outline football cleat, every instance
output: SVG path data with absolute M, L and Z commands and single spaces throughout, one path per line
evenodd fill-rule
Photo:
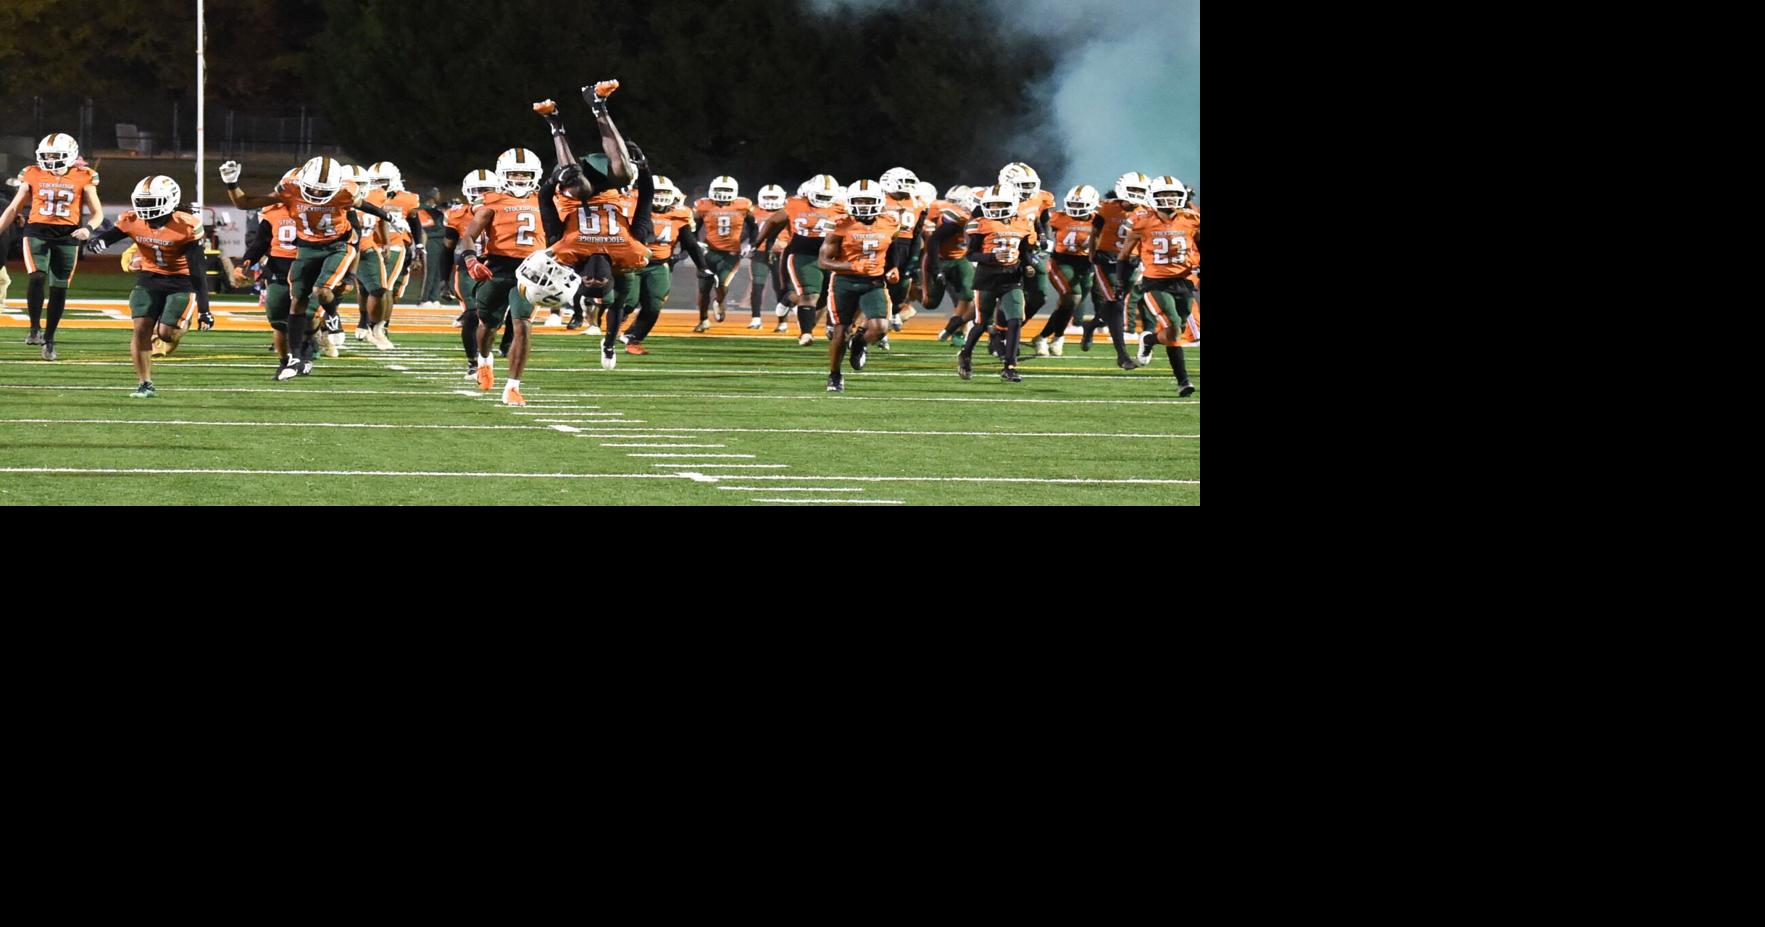
M 789 325 L 787 321 L 780 320 L 774 329 L 775 333 L 784 334 L 789 332 Z
M 478 383 L 478 368 L 475 364 L 469 366 L 464 378 L 466 382 Z
M 1049 339 L 1042 337 L 1036 337 L 1033 341 L 1033 345 L 1035 356 L 1040 357 L 1051 356 L 1051 350 L 1049 346 Z
M 360 341 L 368 340 L 368 329 L 359 327 L 355 329 L 355 340 Z
M 947 328 L 941 330 L 937 337 L 937 341 L 942 342 L 947 340 L 952 336 L 952 332 Z
M 138 398 L 142 399 L 155 398 L 156 392 L 151 382 L 148 381 L 140 383 L 137 388 L 129 394 L 130 398 Z
M 1101 326 L 1096 316 L 1082 322 L 1082 330 L 1081 349 L 1087 352 L 1091 349 L 1096 331 Z
M 1196 387 L 1190 383 L 1181 383 L 1179 386 L 1179 398 L 1185 398 L 1191 395 L 1196 391 Z
M 373 328 L 369 330 L 368 340 L 377 348 L 381 350 L 392 350 L 396 346 L 385 336 L 385 323 L 380 323 Z
M 562 317 L 559 313 L 554 312 L 549 315 L 544 324 L 544 327 L 552 328 L 559 327 L 564 327 L 566 324 Z M 569 325 L 569 328 L 573 330 L 579 327 L 579 323 Z
M 627 344 L 625 351 L 628 354 L 636 356 L 646 355 L 649 353 L 641 342 L 632 342 Z
M 279 382 L 291 379 L 298 375 L 300 363 L 299 358 L 289 355 L 283 359 L 274 376 L 274 380 Z
M 722 301 L 718 300 L 712 300 L 712 313 L 716 322 L 720 323 L 725 321 L 725 310 Z
M 1062 335 L 1052 340 L 1048 345 L 1053 356 L 1058 357 L 1062 357 L 1064 352 L 1065 336 Z
M 971 358 L 966 355 L 958 355 L 957 371 L 958 375 L 961 379 L 966 381 L 971 379 L 972 373 L 972 367 Z
M 507 406 L 519 406 L 523 407 L 527 405 L 524 398 L 518 389 L 510 385 L 505 385 L 502 395 L 502 403 Z
M 958 350 L 962 349 L 966 343 L 966 332 L 958 331 L 951 336 L 950 341 L 952 347 Z
M 41 355 L 44 361 L 54 361 L 58 359 L 53 341 L 45 340 L 42 347 Z
M 308 359 L 301 359 L 297 376 L 306 376 L 310 375 L 313 369 L 313 362 Z
M 843 380 L 842 375 L 837 372 L 829 375 L 826 388 L 828 392 L 843 392 Z
M 532 104 L 533 111 L 542 116 L 551 116 L 556 115 L 558 111 L 558 107 L 555 102 L 550 99 Z
M 583 332 L 584 335 L 589 336 L 601 336 L 605 333 L 598 325 L 590 324 Z
M 760 330 L 763 326 L 763 319 L 759 316 L 753 316 L 750 321 L 747 327 L 748 330 Z
M 44 343 L 44 337 L 39 329 L 32 329 L 27 335 L 25 344 L 31 346 L 36 346 Z
M 889 318 L 889 327 L 891 331 L 896 332 L 902 331 L 904 322 L 900 315 L 896 315 Z
M 1156 343 L 1156 337 L 1154 333 L 1148 332 L 1141 336 L 1139 352 L 1136 359 L 1138 367 L 1146 367 L 1150 365 Z
M 799 336 L 797 343 L 800 346 L 808 346 L 814 343 L 814 337 L 812 333 L 805 332 Z
M 488 365 L 481 365 L 477 367 L 475 377 L 478 385 L 481 391 L 488 391 L 492 389 L 494 385 L 494 372 L 492 367 Z
M 601 365 L 604 370 L 612 370 L 616 368 L 616 354 L 615 349 L 611 346 L 603 345 L 601 352 Z
M 1003 380 L 1007 382 L 1017 383 L 1022 382 L 1022 378 L 1017 371 L 1017 369 L 1012 367 L 1007 367 L 1002 371 L 1000 375 Z
M 1129 371 L 1137 369 L 1140 365 L 1132 358 L 1123 355 L 1118 358 L 1118 365 L 1121 369 Z
M 701 320 L 693 330 L 693 333 L 701 333 L 709 331 L 713 323 L 709 318 Z
M 864 369 L 867 359 L 868 348 L 864 342 L 853 339 L 850 346 L 849 362 L 853 370 L 860 371 Z

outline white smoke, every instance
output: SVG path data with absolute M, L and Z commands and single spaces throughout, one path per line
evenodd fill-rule
M 1051 79 L 1035 91 L 1048 101 L 1052 125 L 1038 128 L 1051 129 L 1069 156 L 1064 177 L 1043 176 L 1044 186 L 1059 197 L 1070 187 L 1086 182 L 1106 192 L 1121 173 L 1138 170 L 1152 176 L 1171 173 L 1191 186 L 1200 187 L 1200 0 L 996 0 L 1002 36 L 1008 28 L 1053 40 L 1061 50 Z M 889 0 L 809 0 L 824 13 L 864 14 L 889 7 Z M 1024 134 L 1025 148 L 1035 148 L 1035 130 Z

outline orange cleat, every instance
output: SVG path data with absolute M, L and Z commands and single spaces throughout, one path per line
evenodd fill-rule
M 518 390 L 511 386 L 506 386 L 502 398 L 503 404 L 507 406 L 525 406 L 527 405 L 522 395 Z
M 480 365 L 477 369 L 476 373 L 477 379 L 477 384 L 482 391 L 488 391 L 492 389 L 494 385 L 494 373 L 492 369 L 489 365 Z
M 630 343 L 626 345 L 625 352 L 630 355 L 647 355 L 648 352 L 641 343 Z
M 593 88 L 595 96 L 603 100 L 609 97 L 620 88 L 620 82 L 617 80 L 607 80 L 597 82 Z
M 553 101 L 547 98 L 547 100 L 533 104 L 533 110 L 538 114 L 542 116 L 552 116 L 558 114 L 558 105 Z

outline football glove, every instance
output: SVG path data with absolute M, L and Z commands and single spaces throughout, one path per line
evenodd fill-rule
M 465 264 L 468 274 L 475 280 L 480 282 L 490 280 L 493 276 L 492 270 L 476 257 L 471 257 L 466 260 Z
M 634 141 L 626 140 L 626 149 L 633 166 L 641 169 L 647 166 L 647 159 L 640 147 Z
M 222 163 L 219 167 L 219 171 L 222 181 L 229 185 L 236 184 L 241 176 L 242 166 L 239 162 L 229 160 Z
M 199 312 L 199 330 L 204 331 L 208 331 L 212 329 L 215 323 L 215 317 L 209 309 L 201 309 Z
M 109 245 L 101 238 L 93 238 L 88 241 L 88 249 L 90 253 L 103 254 L 107 252 Z

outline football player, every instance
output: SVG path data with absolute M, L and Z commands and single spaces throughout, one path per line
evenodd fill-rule
M 921 201 L 918 195 L 919 180 L 912 170 L 897 166 L 885 172 L 881 178 L 881 186 L 888 198 L 886 208 L 894 214 L 898 228 L 897 238 L 891 246 L 890 264 L 894 267 L 911 268 L 917 261 L 921 242 L 920 230 L 927 213 L 930 201 Z M 910 286 L 909 275 L 902 271 L 898 280 L 889 284 L 888 293 L 891 304 L 888 326 L 897 332 L 916 313 L 908 303 Z
M 1129 255 L 1137 252 L 1143 269 L 1142 298 L 1156 325 L 1155 331 L 1142 334 L 1138 362 L 1141 367 L 1150 363 L 1154 344 L 1164 343 L 1179 387 L 1179 396 L 1186 397 L 1195 392 L 1186 369 L 1182 345 L 1200 343 L 1200 316 L 1190 308 L 1195 294 L 1193 280 L 1199 269 L 1199 213 L 1189 206 L 1190 191 L 1182 182 L 1169 175 L 1153 179 L 1148 186 L 1151 208 L 1136 221 L 1117 253 L 1118 264 L 1124 266 Z
M 709 330 L 713 317 L 717 323 L 725 319 L 725 302 L 729 285 L 739 267 L 742 256 L 751 253 L 755 226 L 752 201 L 739 196 L 739 185 L 733 177 L 721 176 L 711 181 L 706 196 L 695 203 L 694 208 L 701 243 L 705 246 L 713 276 L 701 277 L 698 295 L 699 325 L 694 329 L 695 333 Z
M 782 240 L 776 240 L 771 249 L 748 249 L 751 282 L 751 319 L 747 329 L 758 330 L 764 327 L 762 311 L 767 280 L 772 277 L 778 297 L 780 323 L 789 310 L 783 304 L 782 280 L 773 273 L 776 256 L 781 253 L 784 245 Z M 762 227 L 774 214 L 783 209 L 787 199 L 784 189 L 776 185 L 769 185 L 760 189 L 757 195 L 757 203 L 751 214 L 756 228 Z
M 850 364 L 855 371 L 865 368 L 867 341 L 888 336 L 891 304 L 889 289 L 900 281 L 908 264 L 907 250 L 895 247 L 900 231 L 900 210 L 887 207 L 888 196 L 876 181 L 859 180 L 845 190 L 845 212 L 825 236 L 817 256 L 820 268 L 833 275 L 830 308 L 833 333 L 830 337 L 828 391 L 839 392 L 844 390 L 840 361 L 847 345 L 846 333 L 850 331 Z
M 801 333 L 798 340 L 799 347 L 813 344 L 819 305 L 829 283 L 818 261 L 822 240 L 835 226 L 844 211 L 839 204 L 844 192 L 836 179 L 823 173 L 805 183 L 797 196 L 787 200 L 784 209 L 770 218 L 759 234 L 762 249 L 769 248 L 774 238 L 788 227 L 792 236 L 782 263 L 790 281 L 790 299 L 796 309 Z
M 975 265 L 969 258 L 967 228 L 979 215 L 978 197 L 981 190 L 968 187 L 957 187 L 949 191 L 949 202 L 940 212 L 938 227 L 927 246 L 925 268 L 929 292 L 939 294 L 947 291 L 955 305 L 950 319 L 938 337 L 940 341 L 948 338 L 957 349 L 965 347 L 967 326 L 974 318 L 973 302 Z
M 153 398 L 156 394 L 152 379 L 152 339 L 156 332 L 162 340 L 176 341 L 188 323 L 181 318 L 191 310 L 192 294 L 202 330 L 211 329 L 215 320 L 210 312 L 203 254 L 203 229 L 197 216 L 179 209 L 181 187 L 168 176 L 155 176 L 142 179 L 130 194 L 133 211 L 124 213 L 113 228 L 93 238 L 92 250 L 102 254 L 110 244 L 132 237 L 143 267 L 129 298 L 133 328 L 130 353 L 140 382 L 131 398 Z
M 642 343 L 655 324 L 671 289 L 672 269 L 677 247 L 687 253 L 703 279 L 713 269 L 694 233 L 695 215 L 683 205 L 684 195 L 668 177 L 656 177 L 652 207 L 653 232 L 648 243 L 651 253 L 647 266 L 638 272 L 639 283 L 635 289 L 640 309 L 623 339 L 626 343 L 625 353 L 636 355 L 648 354 Z
M 472 306 L 479 318 L 477 373 L 478 388 L 487 391 L 495 386 L 490 344 L 507 317 L 514 333 L 509 352 L 510 372 L 501 400 L 508 405 L 526 405 L 518 389 L 530 347 L 530 326 L 534 307 L 517 285 L 516 270 L 527 257 L 547 246 L 538 189 L 543 170 L 539 157 L 528 149 L 514 148 L 502 152 L 497 163 L 499 190 L 485 193 L 463 235 L 456 260 L 476 284 Z M 471 244 L 482 236 L 487 242 L 483 259 Z
M 493 171 L 480 169 L 466 175 L 462 182 L 463 204 L 451 206 L 445 216 L 445 242 L 448 251 L 456 253 L 464 246 L 483 254 L 489 243 L 482 237 L 463 245 L 463 236 L 485 195 L 500 190 L 502 184 Z M 479 318 L 472 306 L 478 282 L 456 265 L 452 272 L 453 290 L 457 295 L 462 312 L 460 318 L 462 346 L 467 356 L 468 368 L 466 380 L 477 382 Z
M 1053 253 L 1047 276 L 1059 298 L 1058 306 L 1033 342 L 1036 356 L 1063 356 L 1066 329 L 1091 290 L 1091 246 L 1095 231 L 1093 222 L 1099 203 L 1099 193 L 1094 187 L 1082 185 L 1068 190 L 1063 211 L 1052 213 L 1049 222 L 1050 237 L 1053 241 Z
M 36 164 L 26 167 L 18 176 L 18 186 L 10 203 L 0 213 L 0 228 L 10 228 L 17 216 L 25 216 L 23 255 L 27 275 L 28 345 L 41 345 L 44 360 L 56 360 L 54 338 L 65 309 L 68 287 L 74 275 L 81 242 L 87 241 L 104 222 L 104 211 L 98 195 L 99 175 L 81 160 L 76 140 L 59 132 L 42 138 L 36 149 Z M 46 327 L 42 324 L 46 290 L 48 311 Z
M 258 272 L 258 282 L 262 284 L 261 304 L 271 327 L 278 357 L 287 354 L 286 329 L 290 303 L 288 273 L 294 260 L 298 256 L 296 218 L 286 204 L 277 203 L 262 208 L 248 236 L 247 248 L 233 280 L 238 285 L 248 285 L 243 266 L 262 262 Z M 297 171 L 291 170 L 282 179 L 286 183 Z
M 1085 326 L 1081 344 L 1083 350 L 1090 350 L 1096 327 L 1100 324 L 1108 328 L 1118 356 L 1118 367 L 1131 371 L 1139 365 L 1127 352 L 1124 334 L 1126 321 L 1123 293 L 1117 289 L 1118 268 L 1117 256 L 1137 217 L 1144 215 L 1150 179 L 1142 173 L 1130 172 L 1119 177 L 1113 190 L 1114 198 L 1102 201 L 1093 222 L 1096 232 L 1092 256 L 1095 293 L 1100 309 L 1089 325 Z
M 380 242 L 377 272 L 373 282 L 373 327 L 369 339 L 378 347 L 389 350 L 393 345 L 386 336 L 397 298 L 408 279 L 411 263 L 420 261 L 424 242 L 421 223 L 411 224 L 420 207 L 419 197 L 405 189 L 401 172 L 393 162 L 378 162 L 368 168 L 369 189 L 366 201 L 379 207 L 390 217 L 384 229 L 374 229 Z M 361 257 L 365 275 L 369 258 L 365 249 Z M 364 275 L 364 290 L 369 279 Z
M 977 327 L 959 354 L 957 370 L 960 379 L 969 380 L 972 374 L 972 356 L 982 326 L 1004 327 L 1001 351 L 1004 366 L 1000 376 L 1008 382 L 1022 382 L 1017 369 L 1017 356 L 1024 318 L 1025 280 L 1038 276 L 1034 261 L 1041 253 L 1034 248 L 1038 240 L 1034 225 L 1018 207 L 1021 201 L 1017 190 L 996 184 L 978 197 L 981 217 L 968 224 L 968 253 L 977 268 L 974 283 Z
M 1017 162 L 1002 168 L 999 178 L 999 185 L 1017 191 L 1019 199 L 1019 212 L 1028 220 L 1036 231 L 1046 255 L 1050 240 L 1048 225 L 1050 216 L 1056 205 L 1053 195 L 1042 188 L 1038 173 L 1026 163 Z M 1025 281 L 1025 320 L 1033 319 L 1046 303 L 1049 288 L 1045 276 Z
M 375 205 L 358 202 L 362 194 L 356 184 L 343 178 L 343 167 L 332 158 L 321 156 L 307 161 L 291 183 L 283 183 L 267 195 L 249 195 L 237 184 L 243 167 L 236 161 L 223 162 L 219 171 L 233 206 L 240 209 L 260 208 L 283 202 L 296 218 L 297 255 L 289 271 L 291 301 L 287 332 L 287 355 L 273 379 L 288 380 L 302 372 L 308 305 L 315 296 L 321 305 L 333 305 L 356 251 L 351 238 L 356 229 L 349 216 L 354 209 L 382 220 L 388 217 Z

